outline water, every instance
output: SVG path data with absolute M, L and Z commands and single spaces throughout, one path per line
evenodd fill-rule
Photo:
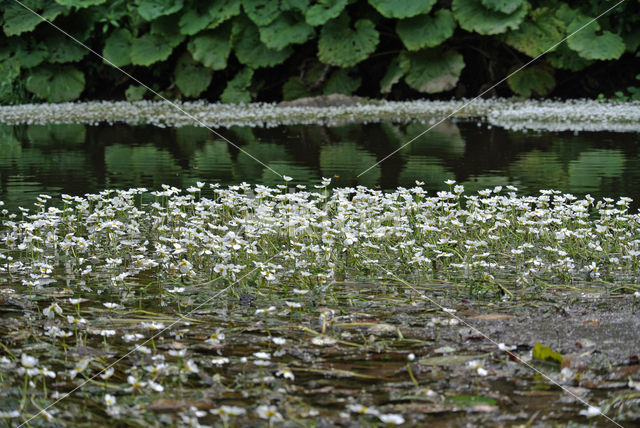
M 595 197 L 631 196 L 637 209 L 640 198 L 640 134 L 628 133 L 584 132 L 577 134 L 569 132 L 515 132 L 472 122 L 448 122 L 438 126 L 363 175 L 359 174 L 427 128 L 426 124 L 353 124 L 336 127 L 308 126 L 283 126 L 272 128 L 235 128 L 218 130 L 226 137 L 278 172 L 294 177 L 294 184 L 317 184 L 322 177 L 332 177 L 335 186 L 363 185 L 388 189 L 400 186 L 413 186 L 416 180 L 425 181 L 425 188 L 431 193 L 447 188 L 442 182 L 452 178 L 472 191 L 511 183 L 527 193 L 553 188 L 580 196 L 588 193 Z M 69 125 L 0 125 L 0 198 L 12 212 L 19 206 L 30 206 L 40 193 L 81 195 L 109 188 L 146 187 L 152 189 L 167 184 L 183 188 L 202 181 L 226 184 L 245 182 L 272 185 L 283 183 L 281 179 L 244 153 L 222 141 L 205 129 L 196 127 L 164 128 L 149 126 L 107 125 L 95 126 Z

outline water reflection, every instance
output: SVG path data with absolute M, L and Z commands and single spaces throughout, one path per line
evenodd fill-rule
M 627 195 L 640 200 L 640 139 L 638 134 L 601 133 L 521 133 L 483 126 L 470 122 L 447 122 L 426 133 L 407 146 L 402 146 L 428 128 L 423 124 L 352 124 L 338 127 L 292 126 L 265 129 L 233 128 L 219 131 L 244 150 L 279 172 L 294 177 L 296 183 L 315 184 L 323 177 L 333 177 L 335 186 L 363 185 L 390 188 L 398 186 L 413 186 L 416 180 L 425 181 L 428 191 L 442 190 L 446 179 L 455 179 L 469 190 L 512 184 L 527 192 L 535 192 L 542 188 L 555 188 L 578 195 L 615 196 Z M 0 125 L 0 197 L 12 210 L 32 204 L 38 193 L 61 194 L 83 194 L 109 188 L 147 187 L 157 188 L 163 183 L 185 188 L 199 181 L 230 183 L 248 182 L 272 185 L 281 183 L 280 179 L 245 153 L 217 138 L 205 129 L 189 126 L 178 128 L 158 128 L 150 126 L 89 126 L 68 124 L 64 125 Z M 356 176 L 397 148 L 399 152 L 360 177 Z

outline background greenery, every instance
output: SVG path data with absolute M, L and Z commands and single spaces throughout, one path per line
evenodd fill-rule
M 616 3 L 612 0 L 287 0 L 22 0 L 24 3 L 112 62 L 169 98 L 219 100 L 226 102 L 277 101 L 312 95 L 338 93 L 395 99 L 475 96 Z M 130 99 L 153 98 L 149 92 L 12 0 L 0 0 L 2 33 L 0 37 L 0 103 L 9 104 L 41 100 L 57 102 L 81 99 Z M 629 0 L 586 28 L 487 95 L 584 97 L 607 96 L 639 98 L 640 1 Z

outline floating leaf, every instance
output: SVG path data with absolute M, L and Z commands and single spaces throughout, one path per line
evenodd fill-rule
M 252 68 L 246 67 L 236 74 L 233 79 L 229 81 L 220 98 L 222 102 L 238 104 L 251 102 L 252 97 L 248 89 L 250 87 L 252 78 L 254 72 Z
M 355 77 L 349 76 L 347 69 L 339 69 L 334 71 L 324 86 L 323 92 L 325 95 L 334 94 L 341 94 L 350 95 L 360 87 L 362 79 L 359 76 Z
M 323 25 L 330 20 L 339 16 L 347 5 L 348 0 L 320 0 L 305 11 L 305 19 L 307 23 L 313 26 L 318 26 Z
M 147 91 L 147 90 L 144 86 L 134 85 L 130 85 L 125 92 L 125 96 L 127 100 L 131 102 L 138 101 L 142 100 Z
M 40 17 L 25 8 L 16 2 L 11 1 L 7 6 L 2 5 L 4 9 L 3 18 L 4 18 L 3 29 L 7 36 L 17 35 L 31 31 L 39 24 L 44 21 Z M 67 8 L 55 2 L 46 2 L 43 0 L 21 0 L 25 5 L 41 15 L 48 20 L 53 20 L 61 14 L 66 12 Z
M 211 82 L 212 76 L 212 71 L 206 68 L 201 64 L 193 60 L 190 55 L 185 53 L 177 61 L 174 73 L 175 75 L 175 83 L 183 94 L 188 97 L 196 97 L 198 96 L 207 89 Z
M 387 18 L 407 18 L 422 14 L 428 13 L 436 2 L 436 0 L 422 0 L 418 1 L 414 0 L 369 0 L 369 3 L 382 15 Z
M 269 24 L 275 20 L 280 13 L 279 6 L 279 1 L 269 0 L 242 0 L 242 5 L 248 17 L 258 26 L 264 26 Z
M 452 404 L 462 408 L 475 406 L 478 405 L 487 405 L 494 406 L 498 403 L 494 398 L 478 395 L 456 395 L 454 396 L 447 396 L 445 399 L 445 403 Z
M 588 60 L 581 57 L 574 51 L 569 48 L 566 43 L 562 43 L 557 49 L 545 56 L 547 62 L 556 68 L 565 69 L 572 71 L 578 71 L 583 69 L 592 64 L 593 60 Z
M 407 49 L 413 51 L 428 47 L 433 47 L 437 46 L 452 36 L 456 27 L 456 23 L 451 12 L 445 9 L 440 9 L 433 16 L 427 15 L 420 15 L 406 19 L 398 20 L 396 27 L 396 32 L 403 42 Z
M 287 101 L 310 96 L 311 95 L 305 86 L 300 81 L 299 77 L 295 76 L 288 79 L 285 83 L 282 88 L 282 94 L 283 100 Z
M 236 0 L 214 0 L 211 5 L 209 9 L 209 13 L 213 16 L 213 21 L 209 24 L 208 29 L 214 29 L 218 26 L 224 22 L 240 13 L 240 1 Z
M 579 16 L 572 20 L 567 29 L 567 34 L 578 32 L 567 40 L 568 47 L 576 52 L 583 58 L 591 60 L 610 60 L 619 58 L 625 52 L 625 46 L 624 42 L 620 36 L 611 32 L 604 30 L 598 36 L 597 32 L 601 29 L 597 21 L 590 22 L 591 18 Z
M 370 54 L 374 52 L 379 40 L 379 36 L 374 24 L 369 19 L 361 19 L 356 22 L 353 30 L 349 25 L 349 17 L 346 13 L 329 22 L 322 28 L 318 44 L 318 57 L 323 63 L 344 67 L 350 67 L 366 59 Z
M 292 13 L 284 13 L 268 25 L 260 28 L 260 39 L 265 45 L 271 49 L 280 50 L 291 44 L 300 44 L 305 42 L 311 38 L 315 33 L 314 28 L 304 21 L 297 18 Z
M 565 24 L 555 16 L 554 12 L 547 8 L 541 8 L 532 11 L 530 15 L 530 19 L 524 21 L 517 30 L 514 30 L 506 34 L 505 39 L 507 44 L 524 53 L 531 57 L 535 57 L 543 53 L 564 38 Z
M 85 48 L 65 35 L 60 33 L 54 33 L 46 38 L 45 42 L 48 52 L 47 61 L 51 63 L 57 63 L 76 62 L 81 60 L 88 52 Z
M 187 48 L 195 60 L 200 62 L 204 65 L 214 70 L 221 70 L 226 68 L 227 64 L 227 59 L 230 53 L 231 48 L 230 37 L 230 25 L 225 25 L 214 30 L 210 30 L 202 33 L 189 41 Z
M 539 96 L 546 96 L 555 86 L 555 79 L 550 68 L 542 66 L 532 66 L 519 71 L 507 79 L 507 82 L 512 91 L 526 98 L 531 97 L 533 93 Z
M 482 5 L 481 0 L 453 0 L 452 5 L 452 10 L 455 17 L 461 27 L 468 31 L 473 31 L 485 35 L 490 35 L 503 33 L 511 29 L 516 29 L 524 19 L 527 14 L 528 8 L 528 3 L 523 2 L 513 13 L 507 14 L 486 8 Z
M 60 102 L 73 100 L 79 97 L 84 88 L 85 80 L 83 73 L 78 70 L 74 67 L 69 65 L 59 66 L 43 65 L 33 70 L 31 74 L 27 79 L 26 84 L 27 89 L 41 98 L 51 102 Z
M 513 13 L 517 9 L 523 4 L 524 0 L 481 0 L 482 5 L 488 9 L 500 12 L 507 14 Z
M 453 50 L 448 50 L 443 53 L 440 49 L 431 49 L 409 54 L 410 64 L 410 68 L 405 77 L 407 84 L 418 91 L 428 93 L 434 93 L 446 91 L 452 89 L 456 86 L 461 72 L 465 65 L 462 55 Z
M 406 74 L 410 67 L 410 60 L 405 54 L 401 54 L 393 59 L 389 65 L 385 74 L 380 82 L 380 91 L 383 93 L 389 93 L 393 85 L 394 85 Z
M 138 12 L 142 18 L 147 21 L 151 21 L 161 16 L 168 15 L 175 13 L 182 9 L 183 5 L 183 0 L 138 0 Z
M 234 49 L 237 59 L 243 64 L 253 68 L 270 67 L 281 63 L 285 61 L 293 51 L 290 47 L 279 50 L 270 49 L 261 42 L 258 29 L 251 21 L 238 21 L 234 22 L 232 37 L 234 41 Z
M 131 63 L 131 50 L 132 36 L 128 29 L 116 28 L 109 36 L 106 40 L 103 52 L 104 58 L 108 60 L 116 66 L 121 67 Z
M 131 62 L 136 65 L 148 66 L 160 61 L 166 60 L 171 53 L 173 48 L 166 41 L 161 35 L 147 33 L 140 37 L 133 39 L 131 46 Z
M 559 364 L 562 363 L 563 358 L 561 354 L 552 350 L 550 347 L 542 345 L 541 343 L 537 342 L 534 347 L 532 355 L 534 359 L 542 361 L 546 361 L 555 362 Z

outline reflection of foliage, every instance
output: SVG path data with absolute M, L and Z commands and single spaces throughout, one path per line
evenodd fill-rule
M 575 161 L 570 162 L 568 170 L 569 176 L 569 184 L 574 188 L 584 191 L 594 191 L 598 190 L 603 179 L 620 178 L 624 172 L 625 158 L 624 154 L 618 150 L 612 150 L 600 149 L 582 153 Z
M 321 170 L 322 176 L 327 177 L 335 177 L 334 182 L 338 185 L 347 185 L 360 184 L 370 186 L 376 185 L 379 181 L 381 174 L 381 167 L 377 165 L 366 173 L 359 177 L 356 177 L 359 173 L 375 164 L 376 160 L 375 156 L 350 141 L 345 141 L 338 144 L 326 145 L 321 148 L 319 162 Z
M 100 52 L 115 65 L 128 68 L 166 96 L 240 102 L 266 98 L 272 101 L 279 93 L 288 98 L 334 92 L 373 96 L 390 93 L 395 97 L 418 92 L 427 94 L 448 91 L 458 86 L 460 77 L 464 79 L 461 89 L 477 91 L 495 71 L 504 75 L 531 57 L 537 56 L 602 12 L 605 6 L 594 0 L 576 3 L 565 0 L 532 1 L 518 0 L 454 0 L 450 2 L 395 0 L 139 0 L 134 2 L 95 0 L 25 0 L 25 4 Z M 0 45 L 0 103 L 26 102 L 26 89 L 39 99 L 56 102 L 78 99 L 84 92 L 93 97 L 140 99 L 142 92 L 128 89 L 131 83 L 116 73 L 107 72 L 108 63 L 98 63 L 85 49 L 48 26 L 39 25 L 42 20 L 16 3 L 9 2 L 2 11 Z M 575 72 L 595 63 L 637 53 L 640 42 L 640 14 L 626 1 L 611 15 L 598 20 L 547 54 L 548 73 L 528 90 L 511 81 L 510 90 L 522 96 L 553 92 L 556 82 L 550 78 L 558 68 Z M 623 86 L 612 78 L 601 83 L 623 90 Z M 467 63 L 480 72 L 460 74 Z M 186 65 L 187 52 L 198 65 Z M 478 62 L 477 51 L 492 61 Z M 480 44 L 480 37 L 491 40 Z M 394 85 L 404 79 L 406 85 Z
M 126 146 L 117 144 L 105 147 L 105 166 L 110 179 L 110 185 L 118 184 L 129 186 L 138 186 L 153 185 L 157 187 L 163 184 L 175 181 L 175 176 L 180 176 L 181 170 L 169 153 L 150 144 L 141 146 Z

